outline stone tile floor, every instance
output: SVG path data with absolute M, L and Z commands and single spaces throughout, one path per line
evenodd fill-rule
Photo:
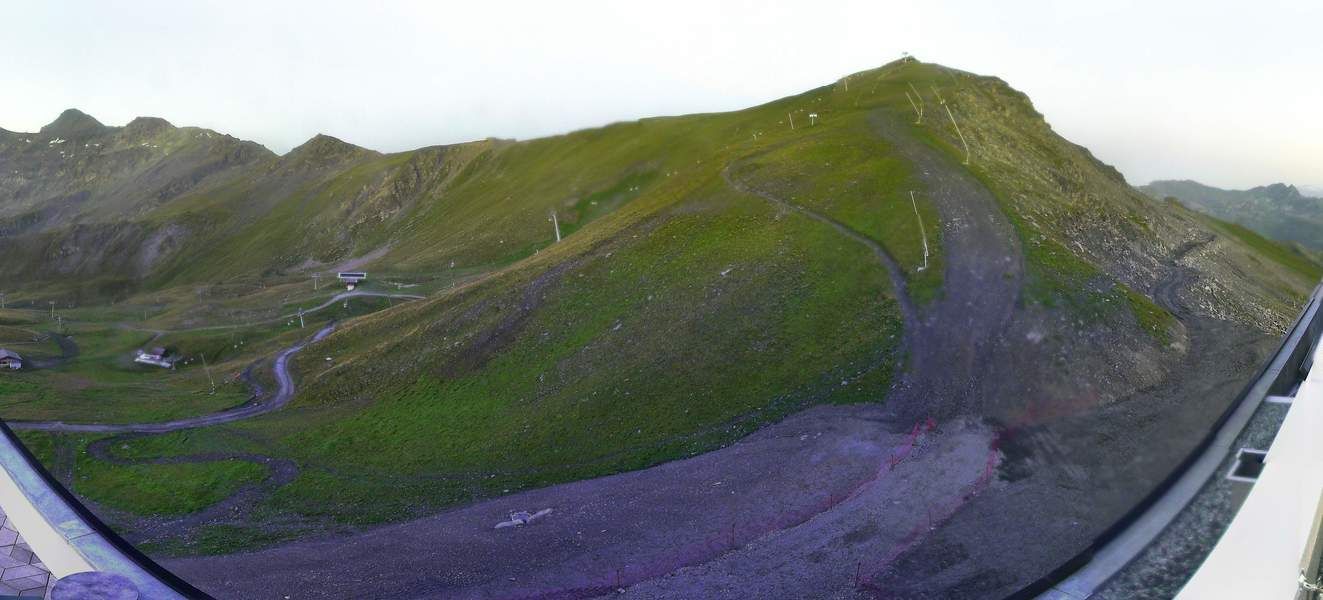
M 49 587 L 54 584 L 54 579 L 39 558 L 33 552 L 4 513 L 0 510 L 0 597 L 13 596 L 41 598 L 49 596 Z

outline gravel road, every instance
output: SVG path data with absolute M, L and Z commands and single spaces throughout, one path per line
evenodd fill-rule
M 288 368 L 289 358 L 303 349 L 309 344 L 323 339 L 334 330 L 336 324 L 332 323 L 319 330 L 314 336 L 282 351 L 276 356 L 272 369 L 278 382 L 278 389 L 274 395 L 215 413 L 156 423 L 105 424 L 85 423 L 66 423 L 59 421 L 31 421 L 11 420 L 6 422 L 12 429 L 57 432 L 106 433 L 162 433 L 227 423 L 250 418 L 276 410 L 286 405 L 294 396 L 296 389 Z M 385 297 L 407 299 L 420 299 L 424 296 L 408 294 L 393 294 L 365 291 L 353 291 L 339 294 L 314 308 L 304 311 L 304 315 L 321 310 L 343 300 L 355 297 Z M 241 324 L 207 327 L 198 329 L 214 329 L 252 326 L 253 322 Z M 280 320 L 298 316 L 295 314 L 275 319 Z M 78 347 L 74 346 L 72 354 L 76 355 Z M 71 340 L 60 338 L 71 344 Z M 71 354 L 66 350 L 66 356 Z
M 58 432 L 109 433 L 165 433 L 186 429 L 222 424 L 249 418 L 279 409 L 289 402 L 296 390 L 288 368 L 289 358 L 305 348 L 308 344 L 322 339 L 333 331 L 334 323 L 318 331 L 314 336 L 280 352 L 274 362 L 273 371 L 278 382 L 278 390 L 271 397 L 247 403 L 240 406 L 215 413 L 156 423 L 116 424 L 73 424 L 56 421 L 37 422 L 27 421 L 6 421 L 12 429 Z

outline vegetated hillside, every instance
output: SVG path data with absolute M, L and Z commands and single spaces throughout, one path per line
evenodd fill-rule
M 108 127 L 72 108 L 35 134 L 0 131 L 0 229 L 7 236 L 80 224 L 129 221 L 186 193 L 274 156 L 262 146 L 204 129 L 177 128 L 162 119 L 141 117 L 122 127 Z
M 349 322 L 309 360 L 298 363 L 308 389 L 288 412 L 237 426 L 310 464 L 342 463 L 332 471 L 311 470 L 271 501 L 298 515 L 310 510 L 352 523 L 395 519 L 508 489 L 604 474 L 712 449 L 814 403 L 876 401 L 886 392 L 895 374 L 902 319 L 890 274 L 871 249 L 808 217 L 739 188 L 769 189 L 837 220 L 886 248 L 900 266 L 898 276 L 919 295 L 940 295 L 942 256 L 940 220 L 911 168 L 868 128 L 865 109 L 827 116 L 829 89 L 734 113 L 651 119 L 522 143 L 492 143 L 464 169 L 442 195 L 403 224 L 414 237 L 398 235 L 376 264 L 449 270 L 449 263 L 508 265 L 430 301 L 382 312 L 382 318 Z M 551 210 L 557 213 L 564 240 L 555 244 Z M 387 479 L 394 491 L 388 498 L 373 490 Z
M 1182 370 L 1215 339 L 1189 326 L 1207 319 L 1264 341 L 1281 330 L 1314 280 L 1277 256 L 1178 206 L 1152 202 L 1086 151 L 1056 136 L 1024 96 L 999 80 L 917 62 L 898 62 L 792 97 L 733 113 L 648 119 L 526 142 L 490 141 L 381 156 L 324 137 L 261 168 L 257 175 L 180 198 L 152 216 L 204 214 L 234 228 L 193 260 L 163 266 L 163 281 L 204 280 L 253 268 L 298 269 L 364 255 L 367 269 L 428 273 L 468 267 L 483 276 L 427 300 L 349 322 L 295 362 L 304 387 L 289 410 L 225 428 L 307 468 L 268 501 L 273 514 L 300 516 L 310 528 L 398 519 L 510 490 L 633 469 L 719 447 L 811 404 L 888 401 L 898 380 L 920 368 L 903 339 L 920 327 L 940 343 L 930 360 L 955 352 L 968 332 L 953 320 L 983 293 L 979 278 L 1012 281 L 1012 311 L 990 346 L 967 349 L 980 380 L 894 407 L 903 418 L 984 419 L 1018 430 L 1098 418 L 1093 434 L 1129 440 L 1126 422 L 1101 411 L 1177 378 L 1199 376 Z M 991 192 L 1008 223 L 1010 256 L 963 242 L 968 219 L 933 201 L 970 174 Z M 1139 496 L 1134 487 L 1157 480 L 1199 425 L 1194 423 L 1168 438 L 1137 480 L 1088 502 L 1103 503 L 1097 522 Z M 1092 438 L 1080 438 L 1080 470 L 1112 469 L 1120 450 Z M 208 538 L 216 549 L 253 543 L 265 525 L 245 522 Z M 175 453 L 222 443 L 228 432 L 171 439 Z M 1209 415 L 1234 392 L 1207 395 L 1192 420 Z M 1008 473 L 1031 472 L 1044 458 L 1028 454 L 1009 462 Z M 1177 388 L 1145 410 L 1178 410 Z M 263 202 L 247 221 L 223 215 Z M 555 243 L 550 212 L 555 211 L 565 239 Z M 950 241 L 967 253 L 952 264 Z M 325 240 L 339 240 L 333 251 L 317 254 Z
M 115 226 L 148 232 L 123 242 L 85 241 L 106 257 L 106 295 L 242 280 L 265 281 L 348 263 L 392 276 L 455 282 L 429 298 L 347 322 L 294 360 L 301 391 L 287 409 L 223 427 L 122 441 L 125 457 L 178 456 L 237 449 L 292 460 L 299 474 L 247 513 L 150 538 L 154 547 L 179 552 L 219 552 L 349 526 L 398 520 L 523 489 L 640 468 L 716 449 L 812 405 L 882 403 L 877 426 L 908 432 L 915 422 L 987 426 L 998 435 L 998 483 L 963 505 L 964 514 L 872 576 L 896 589 L 938 590 L 975 583 L 986 596 L 1042 574 L 1109 524 L 1168 472 L 1229 401 L 1317 280 L 1316 267 L 1273 244 L 1173 203 L 1153 202 L 1085 150 L 1057 136 L 1024 95 L 998 80 L 907 59 L 808 92 L 736 112 L 646 119 L 524 142 L 490 140 L 383 155 L 325 136 L 185 192 Z M 5 243 L 48 235 L 52 244 L 20 255 L 22 273 L 55 263 L 80 227 L 56 224 Z M 175 230 L 189 240 L 143 258 L 142 239 Z M 60 290 L 69 271 L 35 284 L 30 297 Z M 1035 549 L 1012 558 L 1004 547 Z M 966 556 L 956 564 L 933 556 Z
M 175 127 L 161 119 L 141 117 L 122 127 L 108 127 L 72 108 L 35 134 L 0 131 L 0 248 L 8 258 L 0 269 L 18 287 L 31 288 L 41 283 L 78 278 L 77 284 L 65 281 L 61 287 L 97 286 L 120 279 L 130 280 L 147 276 L 161 256 L 168 256 L 190 243 L 190 222 L 154 223 L 146 216 L 191 192 L 230 180 L 274 156 L 259 145 L 204 129 Z
M 1175 198 L 1185 205 L 1218 218 L 1238 224 L 1268 238 L 1291 244 L 1298 244 L 1314 252 L 1323 251 L 1323 198 L 1306 195 L 1294 186 L 1280 183 L 1257 187 L 1247 190 L 1226 190 L 1190 181 L 1165 180 L 1153 182 L 1139 188 L 1156 199 Z

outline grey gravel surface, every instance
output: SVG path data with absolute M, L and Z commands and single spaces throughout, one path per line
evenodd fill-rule
M 1094 597 L 1100 600 L 1160 600 L 1172 598 L 1189 579 L 1229 525 L 1250 487 L 1248 483 L 1233 481 L 1226 478 L 1235 461 L 1236 451 L 1241 447 L 1267 450 L 1290 409 L 1288 404 L 1261 403 L 1245 430 L 1237 437 L 1232 450 L 1224 459 L 1217 472 L 1204 486 L 1191 502 L 1145 550 L 1103 586 Z

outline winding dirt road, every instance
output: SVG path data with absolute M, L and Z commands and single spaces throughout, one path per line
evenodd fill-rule
M 312 308 L 302 311 L 304 316 L 324 309 L 346 299 L 357 297 L 381 297 L 414 300 L 419 300 L 427 298 L 421 295 L 377 292 L 362 290 L 355 290 L 337 294 L 324 302 Z M 158 333 L 190 331 L 206 331 L 239 328 L 278 322 L 298 318 L 300 313 L 296 312 L 267 319 L 242 323 L 170 330 L 146 330 Z
M 278 388 L 275 394 L 266 399 L 261 399 L 219 412 L 157 423 L 113 424 L 74 424 L 57 421 L 32 422 L 28 421 L 6 421 L 12 429 L 57 432 L 104 433 L 166 433 L 186 429 L 222 424 L 249 418 L 279 409 L 289 402 L 296 390 L 288 368 L 289 358 L 305 348 L 308 344 L 322 339 L 333 331 L 334 323 L 320 330 L 312 337 L 280 352 L 274 361 L 273 372 L 278 382 Z
M 67 423 L 59 421 L 6 421 L 12 429 L 55 432 L 100 433 L 166 433 L 186 429 L 216 425 L 247 419 L 279 409 L 287 404 L 294 396 L 296 388 L 290 375 L 288 365 L 290 357 L 302 350 L 309 344 L 323 339 L 334 330 L 335 324 L 331 323 L 317 332 L 310 338 L 281 351 L 274 360 L 273 371 L 278 383 L 278 389 L 274 395 L 219 412 L 157 423 L 106 424 L 84 423 Z M 365 291 L 353 291 L 339 294 L 311 309 L 303 311 L 304 315 L 324 309 L 336 303 L 355 297 L 384 297 L 406 299 L 421 299 L 425 297 L 411 294 L 394 294 Z M 205 330 L 252 326 L 256 323 L 239 324 L 198 328 Z M 259 323 L 263 323 L 296 317 L 298 313 Z

